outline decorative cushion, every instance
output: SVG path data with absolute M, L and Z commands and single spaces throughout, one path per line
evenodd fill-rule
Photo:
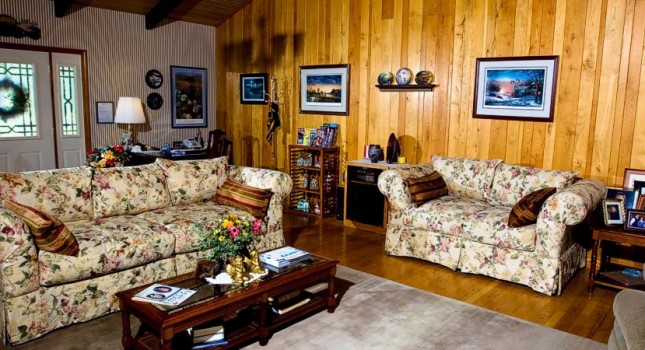
M 506 164 L 500 164 L 495 173 L 490 193 L 487 199 L 488 202 L 493 205 L 513 206 L 523 197 L 537 190 L 549 187 L 554 187 L 559 190 L 564 188 L 572 184 L 578 172 L 551 170 Z
M 174 206 L 204 201 L 202 200 L 212 199 L 214 195 L 227 179 L 227 168 L 228 162 L 226 156 L 212 159 L 200 160 L 173 161 L 165 159 L 157 158 L 156 163 L 162 170 L 166 178 L 166 185 L 170 194 L 171 200 Z
M 79 250 L 78 242 L 75 237 L 60 220 L 31 207 L 9 200 L 3 200 L 2 205 L 6 208 L 12 211 L 24 221 L 30 228 L 36 244 L 39 249 L 58 254 L 73 256 L 78 256 Z
M 140 166 L 105 168 L 97 168 L 94 175 L 92 193 L 95 218 L 100 218 L 121 215 L 132 215 L 147 211 L 170 206 L 171 202 L 165 183 L 165 178 L 161 169 L 154 164 Z
M 217 192 L 215 196 L 215 201 L 220 204 L 227 205 L 246 210 L 252 215 L 257 218 L 263 218 L 266 216 L 272 194 L 271 190 L 267 189 L 262 189 L 248 186 L 235 181 L 227 180 L 221 188 Z
M 450 195 L 462 196 L 482 200 L 489 193 L 495 172 L 495 168 L 503 161 L 499 159 L 495 160 L 482 160 L 466 158 L 449 158 L 436 155 L 432 155 L 432 163 L 435 170 L 439 172 L 448 186 Z
M 49 215 L 54 216 L 65 222 L 88 219 L 92 218 L 92 203 L 89 199 L 91 195 L 92 172 L 90 167 L 76 167 L 60 169 L 31 171 L 15 173 L 0 173 L 0 200 L 7 199 L 30 206 Z
M 407 179 L 408 188 L 412 197 L 412 199 L 416 207 L 418 207 L 431 200 L 444 196 L 448 194 L 448 188 L 440 173 L 434 170 L 431 174 L 416 178 L 411 178 Z
M 518 202 L 514 205 L 509 215 L 508 222 L 509 227 L 516 228 L 536 223 L 538 215 L 543 204 L 548 198 L 556 192 L 556 188 L 550 187 L 535 191 L 525 196 Z

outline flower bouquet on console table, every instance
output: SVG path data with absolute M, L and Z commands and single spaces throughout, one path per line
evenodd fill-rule
M 102 168 L 120 166 L 125 166 L 130 159 L 129 154 L 124 149 L 122 145 L 117 144 L 112 146 L 107 145 L 101 148 L 94 148 L 94 151 L 87 152 L 86 157 L 86 165 L 96 168 Z
M 256 275 L 263 275 L 266 271 L 260 264 L 258 252 L 252 246 L 254 238 L 261 233 L 261 220 L 253 219 L 249 220 L 234 214 L 229 214 L 221 218 L 214 220 L 206 220 L 196 225 L 200 238 L 200 248 L 205 254 L 207 259 L 216 265 L 215 270 L 210 271 L 213 277 L 219 276 L 216 270 L 227 264 L 225 269 L 233 284 L 242 284 L 248 282 Z

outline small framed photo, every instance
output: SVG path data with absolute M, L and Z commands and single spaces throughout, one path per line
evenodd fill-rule
M 624 180 L 623 187 L 630 189 L 640 189 L 640 188 L 635 187 L 639 185 L 642 187 L 645 180 L 645 170 L 637 169 L 626 168 L 624 174 Z
M 611 199 L 618 199 L 623 201 L 626 210 L 634 209 L 638 209 L 637 204 L 639 197 L 639 191 L 637 190 L 618 188 L 611 187 L 607 189 L 606 198 Z
M 207 126 L 207 70 L 203 68 L 196 68 L 176 66 L 171 66 L 171 95 L 172 109 L 171 107 L 172 128 L 195 128 Z
M 114 123 L 114 103 L 106 101 L 96 101 L 96 106 L 97 124 L 103 124 Z
M 473 114 L 474 118 L 553 122 L 554 113 L 555 95 L 558 70 L 558 56 L 526 56 L 518 57 L 479 58 L 476 61 L 476 69 Z
M 240 104 L 268 104 L 268 94 L 267 89 L 268 73 L 261 73 L 257 74 L 240 74 Z
M 625 222 L 625 212 L 624 201 L 617 199 L 603 199 L 603 216 L 605 225 L 609 226 L 614 225 L 623 225 Z
M 300 66 L 300 113 L 307 114 L 322 114 L 345 115 L 349 115 L 349 94 L 350 64 L 342 64 L 338 65 Z
M 627 217 L 624 223 L 624 229 L 629 230 L 645 232 L 645 211 L 637 210 L 629 210 L 627 213 Z

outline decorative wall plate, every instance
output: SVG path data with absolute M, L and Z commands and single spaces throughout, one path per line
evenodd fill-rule
M 147 105 L 150 109 L 155 110 L 157 110 L 161 108 L 163 104 L 163 99 L 161 95 L 159 93 L 153 92 L 154 93 L 150 93 L 147 97 Z
M 163 83 L 163 76 L 158 70 L 154 69 L 147 71 L 145 78 L 146 84 L 151 88 L 156 89 L 160 87 Z

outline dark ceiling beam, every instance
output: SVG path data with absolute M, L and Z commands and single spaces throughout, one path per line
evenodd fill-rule
M 74 0 L 54 0 L 55 14 L 56 17 L 64 17 L 66 13 L 74 3 L 76 1 Z
M 180 4 L 181 4 L 182 0 L 160 0 L 145 16 L 145 28 L 149 30 L 153 29 L 164 19 Z

